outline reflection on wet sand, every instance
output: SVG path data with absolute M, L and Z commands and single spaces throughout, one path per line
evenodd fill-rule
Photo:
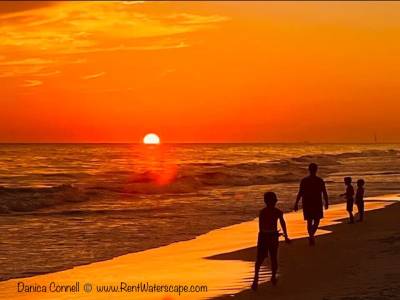
M 0 299 L 111 299 L 160 299 L 165 300 L 178 299 L 204 299 L 224 294 L 232 294 L 249 287 L 253 268 L 253 263 L 242 261 L 207 259 L 209 257 L 224 253 L 255 246 L 257 231 L 257 219 L 239 224 L 215 230 L 191 240 L 176 243 L 163 247 L 121 256 L 111 260 L 78 267 L 65 271 L 21 279 L 10 280 L 0 283 Z M 139 283 L 178 285 L 207 285 L 207 292 L 175 294 L 162 292 L 148 293 L 133 292 L 103 293 L 96 291 L 96 286 L 107 285 L 121 286 L 121 281 L 133 286 Z M 80 284 L 80 292 L 59 293 L 17 292 L 17 282 L 22 282 L 27 286 L 49 286 L 52 281 L 64 285 L 70 284 L 74 285 L 78 280 Z M 287 213 L 286 218 L 290 236 L 294 238 L 306 237 L 306 233 L 302 213 Z M 323 226 L 337 223 L 339 219 L 345 218 L 347 214 L 344 208 L 344 203 L 330 206 L 321 224 Z M 366 210 L 378 209 L 389 205 L 397 197 L 377 197 L 366 202 Z M 87 281 L 93 284 L 93 289 L 90 293 L 84 292 L 84 285 Z M 261 282 L 269 277 L 265 276 L 266 268 L 261 275 Z M 317 234 L 325 234 L 330 232 L 320 229 Z

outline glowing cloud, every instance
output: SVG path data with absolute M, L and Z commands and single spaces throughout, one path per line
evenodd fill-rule
M 24 84 L 20 85 L 23 87 L 35 87 L 41 85 L 42 85 L 43 82 L 39 80 L 25 80 Z
M 107 73 L 105 72 L 101 72 L 97 73 L 88 75 L 82 77 L 83 80 L 89 80 L 98 78 L 103 76 Z

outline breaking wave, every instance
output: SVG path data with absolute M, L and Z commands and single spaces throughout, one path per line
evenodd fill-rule
M 235 164 L 213 163 L 192 163 L 180 165 L 177 171 L 166 174 L 167 181 L 159 181 L 160 175 L 165 177 L 162 170 L 157 171 L 137 173 L 125 171 L 113 171 L 98 177 L 94 181 L 75 184 L 64 184 L 51 187 L 26 187 L 22 188 L 0 187 L 0 213 L 21 212 L 30 212 L 42 208 L 55 206 L 66 203 L 72 203 L 86 201 L 90 199 L 96 200 L 99 195 L 115 194 L 115 193 L 141 196 L 150 195 L 174 195 L 196 193 L 201 190 L 223 187 L 262 185 L 295 182 L 305 174 L 305 170 L 311 161 L 323 166 L 324 175 L 337 172 L 344 159 L 371 158 L 369 159 L 380 158 L 387 156 L 394 157 L 400 157 L 400 150 L 369 150 L 368 151 L 331 154 L 306 155 L 298 157 L 262 162 L 250 162 Z M 78 173 L 77 181 L 85 176 Z M 73 176 L 73 174 L 62 174 L 59 176 Z
M 60 185 L 60 186 L 44 188 L 10 188 L 0 187 L 0 213 L 17 212 L 23 212 L 32 211 L 41 208 L 58 205 L 67 202 L 81 202 L 90 198 L 86 193 L 70 185 Z

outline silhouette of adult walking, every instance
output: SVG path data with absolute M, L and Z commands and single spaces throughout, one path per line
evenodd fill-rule
M 324 180 L 316 175 L 318 170 L 317 164 L 311 163 L 308 168 L 310 175 L 302 179 L 301 181 L 299 190 L 294 207 L 294 211 L 298 211 L 298 204 L 301 198 L 302 200 L 303 212 L 304 218 L 307 222 L 307 228 L 309 236 L 309 245 L 315 245 L 315 234 L 318 228 L 320 221 L 323 217 L 323 210 L 322 195 L 325 202 L 325 209 L 328 209 L 328 195 L 326 189 Z

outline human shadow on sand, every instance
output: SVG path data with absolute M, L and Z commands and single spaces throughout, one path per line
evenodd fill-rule
M 279 259 L 280 261 L 279 280 L 277 287 L 272 285 L 268 276 L 263 278 L 266 283 L 261 283 L 257 292 L 250 290 L 251 280 L 251 275 L 243 280 L 247 281 L 250 288 L 233 296 L 229 295 L 220 297 L 218 299 L 313 299 L 395 299 L 400 292 L 400 229 L 399 225 L 400 205 L 398 201 L 387 200 L 391 204 L 382 209 L 366 211 L 364 223 L 348 224 L 348 218 L 339 219 L 339 224 L 324 226 L 320 228 L 331 232 L 317 237 L 317 243 L 315 247 L 310 247 L 307 238 L 296 239 L 289 245 L 280 241 Z M 256 246 L 231 252 L 216 255 L 206 258 L 216 260 L 237 260 L 253 262 L 256 256 Z

